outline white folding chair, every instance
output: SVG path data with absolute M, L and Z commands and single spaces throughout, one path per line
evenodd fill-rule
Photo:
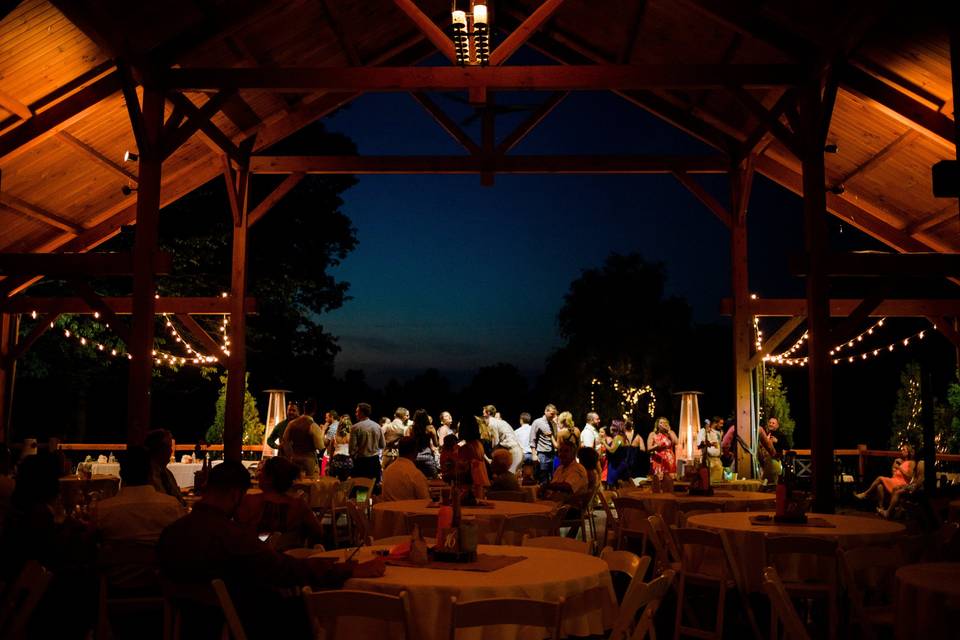
M 412 640 L 412 621 L 407 591 L 403 591 L 397 596 L 357 590 L 312 591 L 309 587 L 303 587 L 302 594 L 315 638 L 323 632 L 324 640 L 335 640 L 337 629 L 337 620 L 342 617 L 353 618 L 366 618 L 389 623 L 398 623 L 402 625 L 405 640 Z M 346 629 L 344 636 L 353 638 L 356 634 L 350 629 Z
M 558 603 L 529 599 L 486 599 L 458 604 L 457 597 L 451 597 L 451 614 L 449 640 L 455 640 L 457 629 L 501 625 L 542 627 L 549 630 L 551 640 L 559 640 L 562 620 L 561 616 L 565 600 L 561 598 Z
M 224 582 L 220 579 L 214 579 L 211 583 L 216 596 L 224 615 L 225 620 L 223 637 L 224 639 L 231 638 L 234 640 L 247 640 L 247 636 L 238 615 L 232 599 Z

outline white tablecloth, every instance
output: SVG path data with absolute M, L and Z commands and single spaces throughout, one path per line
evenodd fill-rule
M 372 512 L 372 526 L 374 539 L 407 534 L 406 514 L 429 515 L 437 516 L 439 508 L 428 506 L 427 500 L 406 500 L 404 501 L 382 502 L 374 505 Z M 491 501 L 495 508 L 479 508 L 463 507 L 462 512 L 464 517 L 475 519 L 481 528 L 481 533 L 486 530 L 495 531 L 499 526 L 499 520 L 509 516 L 532 515 L 548 515 L 558 507 L 555 503 L 535 503 L 500 501 Z M 482 523 L 490 523 L 489 527 Z
M 181 490 L 194 486 L 194 473 L 202 468 L 202 463 L 170 463 L 166 466 L 171 472 Z M 259 461 L 243 461 L 244 466 L 249 467 L 259 463 Z M 221 460 L 213 460 L 211 463 L 212 467 L 220 464 Z
M 603 608 L 586 615 L 565 620 L 562 635 L 587 636 L 601 634 L 612 626 L 616 612 L 615 598 L 607 565 L 598 558 L 584 554 L 530 547 L 480 545 L 477 552 L 492 555 L 513 555 L 526 557 L 522 561 L 492 572 L 476 572 L 388 566 L 384 576 L 376 578 L 349 579 L 344 588 L 374 591 L 395 595 L 404 590 L 408 593 L 413 621 L 413 637 L 419 640 L 445 640 L 449 634 L 450 599 L 453 595 L 461 602 L 492 598 L 529 598 L 556 602 L 562 597 L 569 600 L 594 587 L 606 587 L 609 597 L 599 605 Z M 499 625 L 457 631 L 457 640 L 538 640 L 546 635 L 545 630 L 534 627 L 514 627 Z M 363 624 L 351 625 L 351 636 L 359 638 L 390 638 L 390 629 L 379 623 L 362 621 Z M 364 548 L 359 554 L 361 561 L 372 558 L 370 549 Z M 329 557 L 343 557 L 345 550 L 319 554 Z
M 119 477 L 120 473 L 120 464 L 115 462 L 113 463 L 101 463 L 95 462 L 91 464 L 91 471 L 93 475 L 110 475 Z

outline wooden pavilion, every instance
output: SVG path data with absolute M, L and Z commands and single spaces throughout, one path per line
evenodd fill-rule
M 830 300 L 828 279 L 833 272 L 955 275 L 960 247 L 957 200 L 933 197 L 931 166 L 956 159 L 954 101 L 960 69 L 960 26 L 945 4 L 917 2 L 907 10 L 887 0 L 768 2 L 733 0 L 487 0 L 494 45 L 486 66 L 456 65 L 449 0 L 292 0 L 288 2 L 197 0 L 155 2 L 28 0 L 0 4 L 0 420 L 7 425 L 15 361 L 47 325 L 18 342 L 18 314 L 34 309 L 49 316 L 73 312 L 130 313 L 129 442 L 138 442 L 149 425 L 154 314 L 178 313 L 199 343 L 217 346 L 189 314 L 231 313 L 231 344 L 225 450 L 228 457 L 240 456 L 245 334 L 247 230 L 308 173 L 473 173 L 490 185 L 498 173 L 662 173 L 682 183 L 730 229 L 737 419 L 741 438 L 751 446 L 750 370 L 805 318 L 808 326 L 812 448 L 818 508 L 832 507 L 831 314 L 863 319 L 876 312 L 930 317 L 954 344 L 960 344 L 954 325 L 960 306 L 952 301 Z M 700 156 L 523 156 L 511 151 L 570 91 L 609 90 L 714 148 Z M 408 92 L 465 150 L 457 156 L 272 156 L 264 150 L 366 92 Z M 159 209 L 218 177 L 226 180 L 234 223 L 232 289 L 223 299 L 156 299 L 154 275 L 170 265 L 156 247 Z M 748 280 L 746 219 L 753 175 L 758 172 L 804 198 L 806 300 L 750 300 Z M 827 244 L 827 212 L 914 259 L 833 256 Z M 536 91 L 542 104 L 516 131 L 495 132 L 492 105 L 498 91 Z M 464 90 L 483 115 L 481 140 L 471 139 L 429 96 L 437 90 Z M 100 299 L 82 279 L 107 273 L 133 275 L 132 299 Z M 45 274 L 72 277 L 78 298 L 30 299 L 28 288 Z M 790 315 L 788 324 L 754 354 L 751 319 L 756 315 Z M 133 255 L 95 253 L 98 246 L 132 223 L 137 223 Z M 250 178 L 259 172 L 289 176 L 261 203 L 248 202 Z M 695 173 L 729 174 L 730 202 L 720 202 L 697 181 Z M 510 56 L 529 46 L 553 62 L 539 67 L 514 64 Z M 126 151 L 135 152 L 138 163 L 123 162 Z

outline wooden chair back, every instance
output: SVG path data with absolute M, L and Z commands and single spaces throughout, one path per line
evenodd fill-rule
M 0 604 L 0 637 L 16 640 L 26 637 L 26 628 L 35 609 L 48 587 L 53 575 L 37 562 L 32 560 L 26 563 L 17 577 L 5 591 L 3 600 Z
M 611 572 L 617 571 L 628 575 L 631 579 L 639 573 L 643 574 L 650 562 L 650 556 L 640 556 L 628 551 L 618 551 L 607 545 L 601 552 L 600 558 L 606 562 Z
M 667 570 L 659 577 L 643 585 L 638 589 L 635 598 L 625 599 L 611 635 L 610 640 L 644 640 L 648 637 L 655 638 L 654 628 L 655 616 L 658 609 L 674 580 L 675 572 L 671 570 Z M 636 621 L 636 613 L 642 609 L 642 613 Z M 632 625 L 635 619 L 637 624 Z M 632 633 L 629 629 L 633 626 Z
M 496 539 L 496 544 L 515 544 L 523 534 L 541 535 L 556 535 L 559 531 L 559 522 L 555 517 L 548 515 L 524 515 L 502 518 L 500 524 Z
M 648 517 L 648 521 L 650 525 L 651 537 L 655 549 L 658 573 L 662 573 L 666 568 L 674 566 L 678 567 L 681 561 L 681 555 L 671 530 L 663 519 L 659 514 L 655 514 Z
M 405 640 L 413 639 L 409 600 L 407 592 L 403 591 L 397 596 L 357 590 L 338 590 L 314 592 L 308 587 L 303 587 L 302 594 L 307 612 L 315 637 L 319 637 L 321 630 L 324 634 L 324 640 L 333 640 L 336 636 L 336 622 L 339 617 L 353 617 L 373 619 L 389 623 L 399 623 L 403 626 Z M 350 637 L 349 628 L 344 635 Z
M 649 532 L 649 523 L 647 519 L 651 514 L 643 500 L 638 498 L 623 496 L 617 496 L 614 500 L 617 513 L 617 548 L 622 548 L 625 538 L 641 538 L 641 551 L 645 553 Z
M 766 564 L 777 567 L 777 558 L 787 555 L 801 556 L 805 567 L 814 562 L 817 567 L 810 577 L 802 576 L 797 580 L 785 581 L 778 575 L 781 586 L 789 593 L 795 596 L 824 598 L 828 609 L 828 618 L 826 632 L 830 640 L 835 639 L 839 620 L 839 609 L 838 604 L 839 584 L 837 555 L 838 543 L 834 539 L 809 536 L 769 536 L 765 538 Z
M 564 598 L 560 598 L 559 602 L 551 602 L 529 599 L 485 599 L 460 604 L 455 597 L 451 597 L 451 609 L 452 609 L 449 640 L 455 640 L 456 630 L 461 628 L 482 627 L 497 625 L 537 626 L 547 629 L 551 640 L 559 640 L 562 618 L 562 611 L 565 604 Z
M 794 607 L 775 568 L 767 567 L 763 573 L 763 587 L 770 600 L 771 606 L 771 639 L 776 637 L 776 625 L 778 620 L 784 625 L 785 640 L 812 640 Z
M 534 537 L 524 534 L 521 545 L 522 546 L 544 548 L 588 554 L 590 553 L 590 543 L 561 536 L 546 536 Z
M 225 621 L 225 629 L 233 640 L 247 640 L 247 636 L 238 615 L 232 599 L 224 582 L 220 579 L 214 579 L 211 584 L 224 615 Z
M 617 518 L 610 503 L 617 494 L 612 491 L 597 490 L 596 499 L 603 512 L 605 517 L 603 535 L 598 541 L 603 547 L 611 543 L 612 533 L 615 532 L 617 524 Z
M 490 500 L 497 500 L 513 502 L 533 502 L 533 497 L 529 492 L 521 490 L 499 490 L 497 491 L 490 491 L 486 492 L 486 498 Z

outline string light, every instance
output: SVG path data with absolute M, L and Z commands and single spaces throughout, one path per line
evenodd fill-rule
M 208 364 L 217 362 L 216 356 L 209 356 L 200 352 L 187 341 L 178 330 L 167 314 L 162 314 L 165 321 L 165 325 L 176 342 L 182 344 L 188 355 L 190 360 L 195 364 Z
M 790 357 L 809 339 L 809 332 L 805 331 L 795 343 L 791 347 L 777 355 L 768 355 L 764 357 L 765 361 L 777 364 L 787 364 L 786 360 L 800 361 L 806 358 L 794 358 Z M 873 335 L 876 330 L 883 326 L 887 318 L 883 318 L 861 333 L 844 343 L 834 346 L 829 352 L 829 356 L 834 356 L 842 350 L 846 348 L 851 348 L 862 342 L 868 336 Z
M 928 329 L 924 329 L 916 333 L 896 341 L 883 346 L 852 354 L 842 357 L 835 357 L 830 360 L 833 365 L 851 364 L 864 361 L 881 355 L 885 353 L 893 352 L 898 347 L 906 347 L 910 345 L 912 341 L 924 339 Z M 781 360 L 777 360 L 774 364 L 790 366 L 803 366 L 807 365 L 809 361 L 809 357 L 801 358 L 785 358 Z M 831 355 L 836 355 L 833 351 Z
M 875 330 L 883 326 L 887 318 L 882 318 L 877 322 L 866 330 L 848 341 L 839 345 L 834 346 L 828 355 L 833 355 L 846 348 L 853 348 L 857 343 L 862 342 L 865 337 L 873 334 Z
M 615 381 L 612 384 L 613 389 L 622 397 L 621 406 L 628 405 L 632 408 L 636 406 L 644 395 L 649 395 L 647 410 L 650 417 L 654 417 L 656 406 L 656 398 L 651 385 L 646 385 L 642 387 L 621 386 L 619 382 Z M 591 382 L 591 408 L 595 410 L 595 387 L 601 384 L 600 380 L 593 378 Z M 624 411 L 623 417 L 627 419 L 630 415 Z

